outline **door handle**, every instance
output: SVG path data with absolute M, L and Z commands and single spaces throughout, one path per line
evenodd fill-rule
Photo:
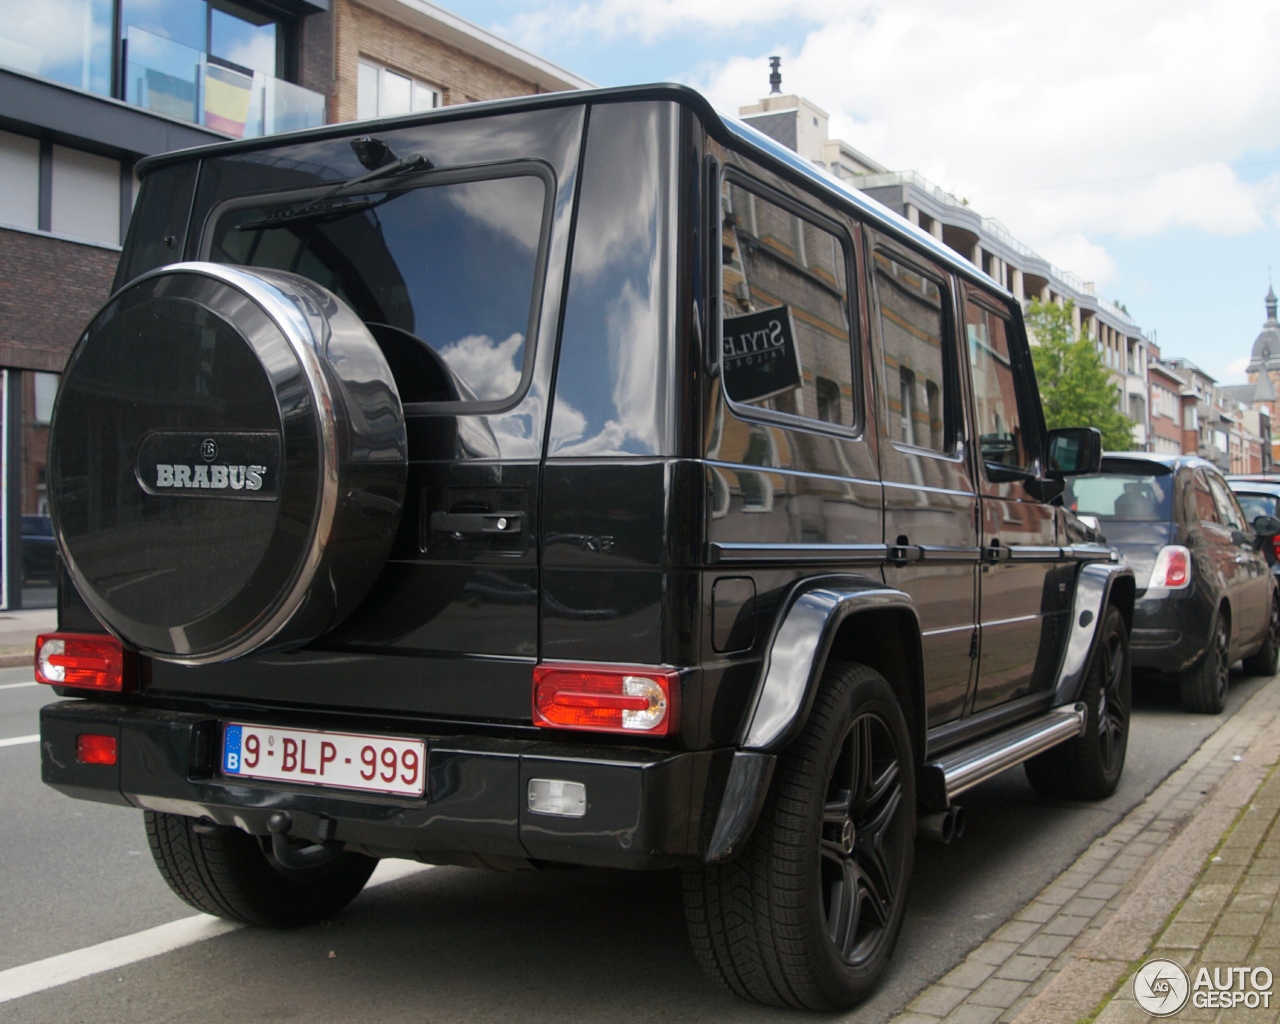
M 470 513 L 450 513 L 434 511 L 430 519 L 430 525 L 433 532 L 443 532 L 455 534 L 515 534 L 521 532 L 523 527 L 523 514 L 518 512 Z

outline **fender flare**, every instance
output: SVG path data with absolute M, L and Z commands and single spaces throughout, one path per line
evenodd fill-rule
M 1056 707 L 1073 703 L 1079 699 L 1097 642 L 1097 630 L 1104 608 L 1109 604 L 1118 581 L 1127 579 L 1130 585 L 1134 584 L 1134 572 L 1125 564 L 1097 561 L 1084 564 L 1077 576 L 1067 636 L 1059 669 L 1052 705 Z
M 761 675 L 741 737 L 740 748 L 749 751 L 775 753 L 799 733 L 811 709 L 822 672 L 838 629 L 847 619 L 862 612 L 888 610 L 906 612 L 915 626 L 907 642 L 914 644 L 915 666 L 922 666 L 919 619 L 910 595 L 863 576 L 829 576 L 806 579 L 794 589 L 776 622 L 767 647 Z M 924 699 L 922 674 L 918 672 L 911 685 L 920 691 L 912 696 L 920 702 Z M 919 723 L 912 723 L 913 731 L 918 731 Z

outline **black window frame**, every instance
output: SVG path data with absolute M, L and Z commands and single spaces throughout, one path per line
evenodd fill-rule
M 1006 467 L 1005 472 L 1019 479 L 1039 478 L 1042 474 L 1045 437 L 1042 431 L 1042 411 L 1038 403 L 1033 405 L 1030 397 L 1032 390 L 1038 391 L 1034 366 L 1021 317 L 1015 316 L 1012 304 L 991 294 L 979 286 L 966 281 L 962 290 L 962 304 L 970 301 L 1005 321 L 1010 351 L 1010 362 L 1013 373 L 1017 411 L 1024 434 L 1030 443 L 1028 452 L 1029 464 L 1027 468 Z M 993 480 L 989 474 L 986 460 L 982 457 L 980 438 L 977 447 L 977 460 L 981 465 L 982 477 L 989 483 L 1006 483 L 1007 479 Z M 972 383 L 973 371 L 966 332 L 963 339 L 964 359 Z
M 421 188 L 530 176 L 540 178 L 545 189 L 538 245 L 534 255 L 535 263 L 520 382 L 511 395 L 503 399 L 471 402 L 459 401 L 409 402 L 403 405 L 404 416 L 459 415 L 490 415 L 508 412 L 521 404 L 532 385 L 535 359 L 543 310 L 557 186 L 555 170 L 543 160 L 518 160 L 423 171 L 382 182 L 371 182 L 369 187 L 336 193 L 335 198 L 406 192 Z M 333 181 L 312 187 L 258 192 L 227 198 L 213 205 L 201 226 L 198 245 L 199 260 L 210 261 L 217 224 L 223 216 L 238 209 L 304 202 L 326 195 L 335 186 Z
M 725 404 L 739 419 L 832 435 L 851 440 L 863 438 L 865 429 L 865 383 L 863 379 L 855 248 L 850 230 L 841 220 L 813 209 L 733 164 L 724 163 L 711 178 L 714 183 L 713 202 L 707 204 L 713 223 L 708 237 L 715 254 L 708 262 L 712 270 L 708 306 L 712 313 L 713 366 Z M 723 289 L 724 254 L 721 242 L 724 225 L 724 214 L 721 199 L 725 183 L 733 184 L 781 208 L 834 237 L 839 244 L 844 258 L 845 304 L 849 335 L 850 378 L 852 392 L 850 424 L 846 425 L 736 402 L 725 387 L 722 361 L 724 340 Z M 727 149 L 725 155 L 758 165 L 749 155 Z
M 965 401 L 959 363 L 956 294 L 953 276 L 939 268 L 924 269 L 913 252 L 897 245 L 895 240 L 883 231 L 877 231 L 868 240 L 867 272 L 872 332 L 876 333 L 880 349 L 877 372 L 884 374 L 885 343 L 878 283 L 875 267 L 875 255 L 881 253 L 931 281 L 940 289 L 941 298 L 943 381 L 946 389 L 943 395 L 944 442 L 949 446 L 943 451 L 907 443 L 897 438 L 890 426 L 893 418 L 888 407 L 890 388 L 887 379 L 883 384 L 880 406 L 884 419 L 884 437 L 899 450 L 960 463 L 966 460 L 964 407 Z

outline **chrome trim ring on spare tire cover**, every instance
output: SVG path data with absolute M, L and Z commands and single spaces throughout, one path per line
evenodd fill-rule
M 376 341 L 346 303 L 313 281 L 291 273 L 182 262 L 140 276 L 112 297 L 79 340 L 64 374 L 50 429 L 49 479 L 51 512 L 67 571 L 87 604 L 109 629 L 146 654 L 185 665 L 227 660 L 264 647 L 299 646 L 335 627 L 364 598 L 389 554 L 403 508 L 407 462 L 404 418 L 396 385 Z

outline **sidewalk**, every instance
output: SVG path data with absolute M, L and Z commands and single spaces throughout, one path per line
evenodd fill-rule
M 1171 1020 L 1280 1021 L 1280 776 L 1280 682 L 1273 681 L 1258 692 L 1144 801 L 951 972 L 918 996 L 893 1024 L 992 1024 L 997 1021 L 1021 1024 L 1117 1024 L 1153 1020 L 1134 1000 L 1132 978 L 1148 959 L 1163 957 L 1185 968 L 1194 987 L 1201 966 L 1224 973 L 1229 968 L 1266 968 L 1275 975 L 1268 1007 L 1237 1005 L 1226 1010 L 1195 1005 L 1206 1000 L 1203 984 Z M 1236 973 L 1233 988 L 1251 990 Z
M 57 623 L 57 609 L 41 609 L 10 611 L 0 611 L 0 667 L 14 667 L 33 664 L 35 639 L 38 634 L 55 630 Z

